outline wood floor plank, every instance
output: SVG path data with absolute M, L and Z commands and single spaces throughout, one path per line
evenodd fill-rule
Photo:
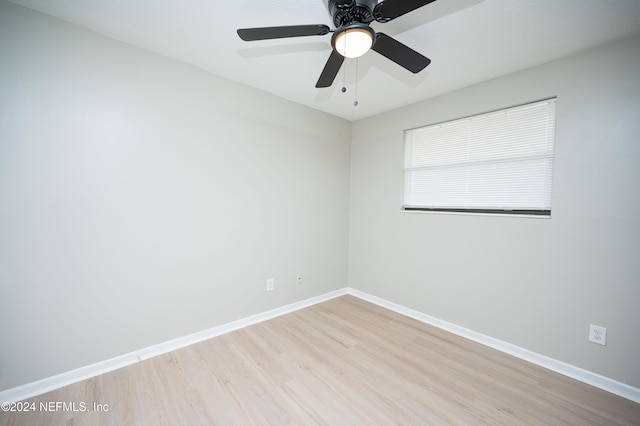
M 36 404 L 66 403 L 85 404 L 91 410 L 97 405 L 97 411 L 59 409 L 20 413 L 0 413 L 0 425 L 176 425 L 259 425 L 426 424 L 497 425 L 640 425 L 640 405 L 633 402 L 351 296 L 343 296 L 59 389 L 28 400 Z

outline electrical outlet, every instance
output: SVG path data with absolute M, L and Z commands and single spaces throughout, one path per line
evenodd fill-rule
M 302 284 L 303 283 L 303 279 L 302 274 L 298 274 L 296 279 L 296 283 L 298 284 Z
M 591 324 L 589 330 L 589 341 L 602 345 L 606 345 L 606 329 L 607 328 Z
M 266 282 L 266 290 L 269 291 L 273 291 L 274 289 L 274 279 L 268 279 Z

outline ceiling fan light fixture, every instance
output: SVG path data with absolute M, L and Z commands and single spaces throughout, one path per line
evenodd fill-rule
M 340 28 L 335 32 L 332 38 L 332 43 L 335 50 L 344 57 L 349 58 L 357 58 L 365 54 L 373 45 L 375 37 L 375 32 L 367 25 L 356 23 Z

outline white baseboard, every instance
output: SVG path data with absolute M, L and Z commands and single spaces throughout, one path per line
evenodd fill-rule
M 482 334 L 358 290 L 347 287 L 338 290 L 287 305 L 245 318 L 165 342 L 87 366 L 0 392 L 0 402 L 14 402 L 29 398 L 102 374 L 178 349 L 301 309 L 347 294 L 351 295 L 412 318 L 543 367 L 636 402 L 640 403 L 640 389 L 525 349 L 520 347 Z
M 344 288 L 287 305 L 198 332 L 168 341 L 113 358 L 23 385 L 0 392 L 0 402 L 15 402 L 36 396 L 102 374 L 175 350 L 261 322 L 292 312 L 347 294 L 347 288 Z
M 640 389 L 586 370 L 554 359 L 523 348 L 491 337 L 420 312 L 352 288 L 348 288 L 346 293 L 388 309 L 468 339 L 532 363 L 572 378 L 625 398 L 640 404 Z

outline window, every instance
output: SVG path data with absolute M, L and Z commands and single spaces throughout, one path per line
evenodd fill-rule
M 535 215 L 551 216 L 551 190 L 553 166 L 555 116 L 555 98 L 493 112 L 405 131 L 405 179 L 404 210 L 412 210 Z

